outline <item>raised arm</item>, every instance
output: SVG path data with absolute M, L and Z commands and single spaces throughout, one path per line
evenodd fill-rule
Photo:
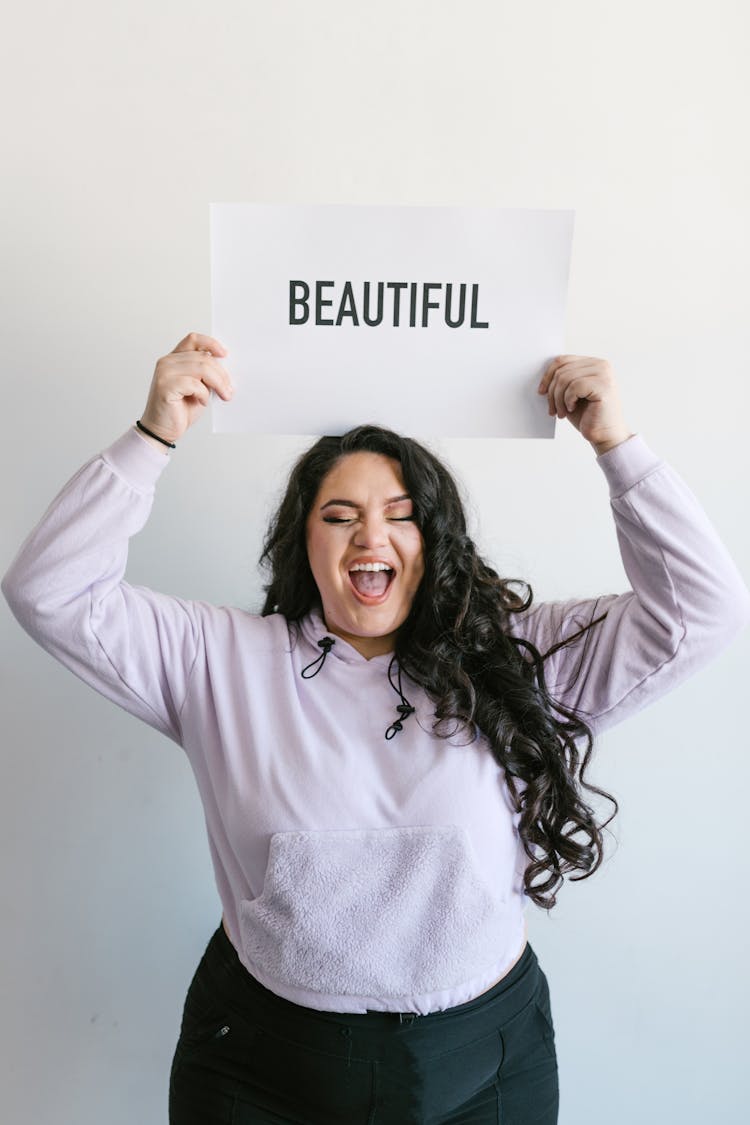
M 624 567 L 632 589 L 624 594 L 580 601 L 542 603 L 512 622 L 513 633 L 532 641 L 543 654 L 553 650 L 544 667 L 549 689 L 563 704 L 579 709 L 595 731 L 607 728 L 667 692 L 716 656 L 750 619 L 750 593 L 699 502 L 680 477 L 625 425 L 612 369 L 606 361 L 583 357 L 563 356 L 551 364 L 538 390 L 548 395 L 551 411 L 568 418 L 592 444 L 609 485 L 611 506 Z M 556 646 L 580 633 L 571 645 Z
M 129 539 L 143 527 L 152 508 L 155 486 L 169 461 L 168 447 L 132 428 L 101 454 L 88 461 L 61 490 L 23 544 L 2 581 L 2 591 L 19 623 L 39 644 L 96 690 L 178 742 L 181 738 L 179 714 L 200 641 L 200 615 L 196 604 L 124 582 Z M 191 334 L 157 363 L 142 424 L 167 441 L 176 442 L 206 406 L 212 388 L 226 398 L 230 395 L 228 378 L 213 355 L 225 353 L 221 345 L 209 337 Z

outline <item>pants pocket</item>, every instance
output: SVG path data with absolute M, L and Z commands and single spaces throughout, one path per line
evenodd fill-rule
M 251 1021 L 233 1008 L 226 998 L 226 982 L 220 971 L 209 965 L 204 957 L 192 979 L 185 1000 L 179 1037 L 175 1053 L 175 1064 L 192 1059 L 199 1050 L 212 1056 L 220 1049 L 226 1053 L 231 1043 L 240 1040 L 244 1049 L 249 1049 L 256 1032 Z
M 170 1125 L 224 1125 L 230 1121 L 238 1090 L 242 1087 L 254 1065 L 257 1028 L 231 1011 L 218 1009 L 198 1017 L 188 1012 L 174 1054 L 169 1081 Z

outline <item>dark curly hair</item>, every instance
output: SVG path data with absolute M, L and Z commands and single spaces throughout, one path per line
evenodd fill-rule
M 557 901 L 556 893 L 568 871 L 583 871 L 573 881 L 589 877 L 603 862 L 602 830 L 619 811 L 616 799 L 583 778 L 592 754 L 593 734 L 581 717 L 552 698 L 545 683 L 544 664 L 551 653 L 583 636 L 607 615 L 597 617 L 542 655 L 530 641 L 509 635 L 509 615 L 524 612 L 532 603 L 531 586 L 521 579 L 502 579 L 479 555 L 467 531 L 463 506 L 454 479 L 438 459 L 418 442 L 372 424 L 355 428 L 340 437 L 323 437 L 297 460 L 265 538 L 261 561 L 271 572 L 262 615 L 279 612 L 295 624 L 321 601 L 309 564 L 306 545 L 306 521 L 324 477 L 340 458 L 355 451 L 380 454 L 398 461 L 424 541 L 425 572 L 408 617 L 398 632 L 394 654 L 403 671 L 426 691 L 435 704 L 434 734 L 445 739 L 463 731 L 470 741 L 481 730 L 504 773 L 519 820 L 519 831 L 527 857 L 523 890 L 537 905 L 550 909 Z M 597 826 L 593 810 L 583 801 L 582 788 L 605 798 L 615 806 L 609 818 Z

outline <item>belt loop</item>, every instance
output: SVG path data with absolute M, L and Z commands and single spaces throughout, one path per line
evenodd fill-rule
M 417 1013 L 399 1013 L 399 1023 L 411 1025 L 417 1017 Z

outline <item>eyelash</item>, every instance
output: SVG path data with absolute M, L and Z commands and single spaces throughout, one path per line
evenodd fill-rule
M 355 520 L 328 516 L 330 517 L 323 517 L 323 522 L 334 524 L 345 524 L 353 522 Z M 413 522 L 415 518 L 412 514 L 412 516 L 398 517 L 391 517 L 389 522 Z

